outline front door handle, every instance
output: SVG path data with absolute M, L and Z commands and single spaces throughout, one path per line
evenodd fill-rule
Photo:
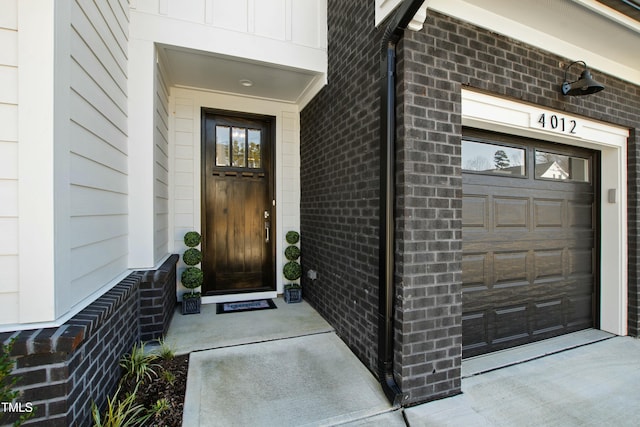
M 270 239 L 270 222 L 266 220 L 265 225 L 266 236 L 265 241 L 267 243 L 269 243 Z

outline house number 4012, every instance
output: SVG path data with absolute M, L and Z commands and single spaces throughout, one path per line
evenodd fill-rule
M 555 114 L 541 113 L 538 117 L 537 126 L 547 130 L 550 130 L 563 133 L 574 134 L 574 135 L 578 133 L 578 123 L 575 119 L 571 119 Z

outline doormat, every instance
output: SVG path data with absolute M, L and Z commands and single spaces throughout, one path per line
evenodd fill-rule
M 237 302 L 217 303 L 216 312 L 218 314 L 230 313 L 256 310 L 273 309 L 278 309 L 272 299 L 259 299 L 261 300 L 243 301 Z

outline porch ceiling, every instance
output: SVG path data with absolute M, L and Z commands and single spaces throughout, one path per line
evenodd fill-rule
M 293 103 L 298 103 L 324 75 L 320 73 L 272 64 L 265 63 L 207 52 L 166 45 L 158 45 L 158 51 L 166 67 L 170 86 L 182 87 L 262 98 Z M 243 82 L 251 81 L 251 86 L 243 86 Z

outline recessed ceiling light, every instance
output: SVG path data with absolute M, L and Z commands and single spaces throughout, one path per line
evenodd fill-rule
M 242 86 L 247 87 L 252 87 L 254 82 L 248 79 L 242 79 L 238 81 Z

